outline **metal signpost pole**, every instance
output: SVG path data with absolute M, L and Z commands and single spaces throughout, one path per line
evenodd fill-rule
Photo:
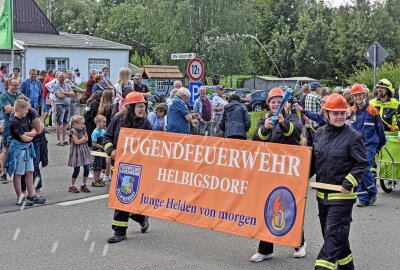
M 375 88 L 376 84 L 376 77 L 377 61 L 377 44 L 374 44 L 374 50 L 373 61 L 374 77 L 374 81 L 373 85 Z

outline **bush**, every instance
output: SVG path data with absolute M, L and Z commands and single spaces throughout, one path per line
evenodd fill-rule
M 257 125 L 260 119 L 264 118 L 267 111 L 265 110 L 258 112 L 251 112 L 249 113 L 251 122 L 251 126 L 249 130 L 246 135 L 248 139 L 251 139 L 255 131 Z
M 388 79 L 392 84 L 394 89 L 398 89 L 400 80 L 400 63 L 396 64 L 384 63 L 377 68 L 377 76 L 376 80 L 378 81 L 383 78 Z M 373 80 L 373 68 L 369 66 L 365 66 L 364 68 L 356 72 L 348 77 L 346 81 L 349 85 L 353 85 L 355 83 L 359 83 L 367 85 L 369 89 L 374 89 Z

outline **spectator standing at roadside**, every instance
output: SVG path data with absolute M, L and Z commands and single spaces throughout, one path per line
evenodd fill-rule
M 87 81 L 85 90 L 86 96 L 89 99 L 91 97 L 92 93 L 92 88 L 95 83 L 94 78 L 94 77 L 97 73 L 97 71 L 93 69 L 92 71 L 91 69 L 89 76 L 88 81 Z
M 5 92 L 7 88 L 6 88 L 5 84 L 7 79 L 8 67 L 8 66 L 3 64 L 3 65 L 0 66 L 0 93 L 1 93 Z
M 217 95 L 213 97 L 211 105 L 213 106 L 211 108 L 213 113 L 212 126 L 211 131 L 212 129 L 212 136 L 219 137 L 223 137 L 223 133 L 219 128 L 219 122 L 221 121 L 223 113 L 224 108 L 228 103 L 224 97 L 223 96 L 224 92 L 224 88 L 221 84 L 216 87 L 216 93 Z
M 311 92 L 306 96 L 305 101 L 305 105 L 304 109 L 310 112 L 317 114 L 320 112 L 321 108 L 321 98 L 322 100 L 321 93 L 321 84 L 318 82 L 312 82 L 310 85 Z M 318 127 L 318 123 L 314 121 L 310 120 L 309 119 L 309 123 L 306 128 L 307 145 L 312 146 L 314 135 L 315 129 L 316 131 Z
M 195 124 L 200 116 L 197 113 L 192 115 L 189 111 L 187 107 L 187 102 L 188 104 L 190 96 L 190 92 L 187 88 L 182 87 L 178 91 L 170 106 L 168 106 L 168 119 L 167 132 L 172 132 L 185 134 L 189 134 L 190 130 L 190 125 L 191 123 Z
M 98 91 L 91 96 L 91 100 L 88 100 L 87 105 L 85 109 L 84 115 L 87 133 L 88 133 L 88 143 L 89 147 L 92 147 L 91 136 L 93 131 L 96 127 L 96 124 L 94 120 L 98 113 L 100 102 L 103 93 L 102 91 Z
M 59 146 L 68 145 L 68 141 L 66 139 L 66 132 L 70 117 L 70 109 L 71 97 L 75 96 L 75 94 L 72 90 L 69 84 L 65 83 L 66 75 L 61 71 L 58 75 L 56 84 L 53 88 L 54 93 L 56 97 L 55 102 L 56 109 L 57 127 L 56 131 L 57 135 L 57 145 Z
M 74 90 L 75 95 L 71 97 L 70 110 L 70 116 L 76 115 L 75 114 L 76 107 L 76 103 L 82 96 L 82 94 L 86 91 L 82 89 L 78 87 L 77 87 L 73 79 L 73 72 L 72 70 L 68 70 L 66 73 L 66 78 L 65 82 L 70 85 L 70 86 L 73 92 Z
M 26 116 L 29 110 L 29 102 L 19 98 L 15 103 L 15 113 L 10 122 L 10 131 L 12 139 L 10 145 L 10 150 L 7 154 L 7 157 L 5 162 L 5 166 L 9 175 L 13 175 L 13 181 L 15 190 L 17 197 L 17 205 L 23 205 L 30 206 L 35 203 L 42 204 L 45 202 L 45 198 L 40 198 L 35 195 L 35 191 L 33 185 L 33 174 L 34 170 L 33 159 L 35 157 L 35 153 L 32 141 L 36 134 L 36 132 L 32 125 L 27 120 Z M 24 198 L 21 188 L 21 179 L 22 175 L 25 175 L 25 180 L 27 191 L 27 196 Z M 10 83 L 17 81 L 15 78 Z
M 103 77 L 103 83 L 102 85 L 103 89 L 114 89 L 115 91 L 114 85 L 110 79 L 109 74 L 109 67 L 103 67 L 101 75 L 102 73 Z
M 11 73 L 9 78 L 6 81 L 6 85 L 5 85 L 8 90 L 8 85 L 11 79 L 17 79 L 20 83 L 22 82 L 22 78 L 20 76 L 20 69 L 18 67 L 14 67 L 12 73 Z
M 229 103 L 225 106 L 222 118 L 219 124 L 219 129 L 223 131 L 225 138 L 230 138 L 246 140 L 247 139 L 246 132 L 251 128 L 251 122 L 246 107 L 240 103 L 241 100 L 239 96 L 233 93 L 228 99 Z
M 153 128 L 153 130 L 158 131 L 164 131 L 166 130 L 165 125 L 165 117 L 167 114 L 167 106 L 165 103 L 161 103 L 157 105 L 155 111 L 149 113 L 148 117 L 147 117 Z
M 103 91 L 107 88 L 104 88 L 104 76 L 101 74 L 96 74 L 94 77 L 95 84 L 93 85 L 92 90 L 92 94 L 96 92 L 97 91 Z
M 55 107 L 51 98 L 50 97 L 50 93 L 47 87 L 47 84 L 51 81 L 55 79 L 54 73 L 54 69 L 49 69 L 46 76 L 43 81 L 42 88 L 42 96 L 45 101 L 45 106 L 44 106 L 42 115 L 41 120 L 44 123 L 50 111 L 55 111 Z M 53 125 L 54 129 L 56 126 L 55 112 L 54 114 L 53 112 L 53 117 L 51 117 L 51 123 L 49 120 L 49 125 Z
M 113 107 L 114 91 L 112 90 L 105 90 L 102 95 L 100 101 L 99 108 L 97 114 L 98 115 L 102 115 L 106 117 L 106 126 L 110 125 L 112 112 Z
M 20 86 L 20 92 L 26 96 L 29 100 L 31 107 L 32 108 L 38 112 L 39 112 L 39 108 L 42 104 L 42 83 L 38 80 L 37 79 L 37 74 L 36 69 L 30 69 L 29 71 L 29 75 L 30 77 L 22 82 Z
M 210 136 L 211 134 L 211 101 L 207 98 L 206 93 L 206 87 L 204 86 L 200 86 L 199 91 L 200 96 L 196 99 L 194 103 L 193 110 L 194 113 L 198 113 L 200 115 L 199 126 L 199 134 L 202 135 L 206 135 Z
M 13 111 L 14 113 L 14 105 L 17 98 L 20 94 L 18 90 L 19 90 L 19 81 L 13 78 L 10 82 L 9 87 L 7 91 L 2 93 L 0 97 L 1 117 L 4 121 L 3 138 L 2 142 L 3 150 L 2 148 L 1 158 L 2 174 L 0 178 L 1 183 L 5 184 L 9 181 L 7 181 L 6 172 L 4 168 L 4 163 L 8 150 L 8 140 L 11 135 L 10 130 L 10 116 Z
M 43 132 L 43 126 L 40 121 L 38 113 L 36 110 L 30 107 L 26 116 L 28 123 L 34 128 L 36 132 L 36 136 L 32 139 L 33 149 L 34 147 L 35 156 L 33 159 L 34 172 L 33 177 L 34 181 L 33 185 L 35 190 L 35 194 L 41 199 L 40 193 L 42 186 L 42 177 L 40 169 L 40 162 L 43 154 L 46 154 L 41 152 L 41 144 L 46 143 L 47 140 L 43 139 L 45 136 Z M 21 185 L 22 192 L 25 193 L 26 189 L 25 178 L 23 175 Z M 17 100 L 21 99 L 27 102 L 30 100 L 24 95 L 20 95 Z M 11 118 L 14 116 L 12 112 Z M 45 200 L 47 199 L 42 198 Z
M 146 100 L 151 96 L 151 94 L 147 85 L 142 84 L 142 76 L 140 73 L 136 73 L 134 79 L 134 88 L 135 92 L 139 92 L 142 93 Z
M 43 85 L 44 80 L 47 75 L 47 71 L 46 70 L 42 70 L 39 72 L 39 76 L 37 76 L 37 78 L 42 84 Z M 42 94 L 43 96 L 43 93 Z
M 117 82 L 115 85 L 116 92 L 117 96 L 122 97 L 123 95 L 124 89 L 128 87 L 134 87 L 134 82 L 130 79 L 131 77 L 131 70 L 128 68 L 125 67 L 120 69 Z

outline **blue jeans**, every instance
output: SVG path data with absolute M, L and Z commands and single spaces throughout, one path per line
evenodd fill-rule
M 369 192 L 364 194 L 359 194 L 358 197 L 359 201 L 363 201 L 369 203 L 371 197 L 376 196 L 377 192 L 378 192 L 373 174 L 372 175 L 371 169 L 373 165 L 376 152 L 376 148 L 372 147 L 366 147 L 366 151 L 369 163 L 369 166 L 367 171 L 364 176 L 363 180 L 361 182 L 358 187 L 358 192 Z

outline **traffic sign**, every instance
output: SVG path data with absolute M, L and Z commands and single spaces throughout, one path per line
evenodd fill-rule
M 376 61 L 375 62 L 376 66 L 377 66 L 383 62 L 387 57 L 389 55 L 387 51 L 376 41 L 367 49 L 367 50 L 364 54 L 364 56 L 368 61 L 371 65 L 374 65 L 374 57 Z M 375 50 L 376 48 L 376 52 L 375 54 Z
M 192 81 L 199 81 L 203 78 L 204 74 L 204 65 L 200 58 L 195 58 L 191 60 L 190 60 L 187 67 L 187 72 L 189 76 Z
M 171 60 L 179 60 L 192 59 L 196 58 L 196 53 L 173 53 L 175 54 L 171 54 Z
M 189 85 L 189 90 L 191 94 L 189 102 L 189 105 L 192 106 L 194 105 L 194 101 L 199 97 L 199 88 L 204 84 L 201 81 L 199 82 L 190 82 Z
M 369 62 L 373 67 L 374 74 L 373 77 L 373 85 L 376 85 L 376 78 L 377 66 L 382 63 L 387 56 L 388 56 L 388 53 L 376 40 L 367 50 L 364 54 L 364 56 Z

